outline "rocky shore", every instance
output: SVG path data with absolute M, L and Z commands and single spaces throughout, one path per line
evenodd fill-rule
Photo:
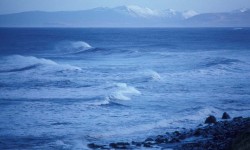
M 87 144 L 90 149 L 162 149 L 185 150 L 250 150 L 250 118 L 237 117 L 232 119 L 230 117 L 226 112 L 222 116 L 222 121 L 216 121 L 216 118 L 214 116 L 210 116 L 205 120 L 204 125 L 200 125 L 195 129 L 186 129 L 182 131 L 176 131 L 172 133 L 167 133 L 153 137 L 148 137 L 143 141 L 121 142 L 111 143 L 107 145 L 98 145 L 94 143 Z

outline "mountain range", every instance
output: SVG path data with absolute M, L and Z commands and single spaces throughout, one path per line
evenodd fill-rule
M 247 8 L 231 11 L 232 12 L 210 13 L 198 13 L 193 10 L 184 11 L 182 12 L 171 9 L 161 10 L 156 10 L 144 7 L 134 6 L 122 6 L 113 8 L 101 7 L 87 10 L 75 11 L 59 11 L 55 12 L 33 11 L 10 14 L 6 14 L 0 15 L 0 27 L 250 27 L 250 9 L 245 9 Z

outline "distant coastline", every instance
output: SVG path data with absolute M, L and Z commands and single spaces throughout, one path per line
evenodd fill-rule
M 60 11 L 54 12 L 36 11 L 32 11 L 9 14 L 4 14 L 0 15 L 0 27 L 73 27 L 77 28 L 82 27 L 122 27 L 126 28 L 131 27 L 250 27 L 250 9 L 244 9 L 234 10 L 230 12 L 212 13 L 199 13 L 193 10 L 183 11 L 177 11 L 172 9 L 158 10 L 136 6 L 119 6 L 121 7 L 109 8 L 96 8 L 87 10 L 73 11 Z

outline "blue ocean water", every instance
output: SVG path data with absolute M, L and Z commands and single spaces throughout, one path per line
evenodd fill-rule
M 101 144 L 116 141 L 142 140 L 151 135 L 179 130 L 183 128 L 193 128 L 202 123 L 208 115 L 214 115 L 219 118 L 226 110 L 232 117 L 239 116 L 249 116 L 250 112 L 250 28 L 235 29 L 231 28 L 159 28 L 126 28 L 86 28 L 82 29 L 72 28 L 0 28 L 0 149 L 87 149 L 87 144 L 92 142 Z

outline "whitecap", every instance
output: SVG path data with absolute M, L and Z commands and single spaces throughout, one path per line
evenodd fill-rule
M 90 49 L 94 49 L 93 48 L 89 43 L 82 41 L 67 41 L 65 42 L 61 42 L 56 45 L 56 49 L 57 53 L 64 54 L 75 54 L 83 52 Z
M 110 99 L 108 97 L 103 100 L 97 100 L 90 103 L 88 103 L 88 105 L 93 106 L 99 106 L 106 105 L 110 104 Z
M 78 42 L 73 42 L 71 43 L 73 48 L 80 49 L 88 49 L 93 47 L 87 43 L 83 41 L 76 41 Z
M 133 86 L 129 86 L 125 83 L 116 83 L 115 86 L 116 87 L 114 91 L 110 96 L 111 99 L 126 100 L 131 100 L 130 96 L 136 95 L 140 95 L 142 93 L 134 87 Z
M 32 56 L 13 55 L 5 57 L 0 62 L 0 66 L 1 70 L 0 71 L 1 73 L 6 72 L 13 72 L 31 70 L 36 69 L 37 72 L 39 68 L 39 71 L 50 71 L 69 70 L 81 70 L 81 68 L 67 64 L 59 64 L 54 61 L 47 59 L 43 58 L 39 58 Z
M 145 75 L 150 77 L 150 79 L 156 81 L 160 81 L 162 79 L 161 75 L 157 72 L 153 70 L 148 70 L 146 71 L 145 71 L 144 75 L 145 73 Z

